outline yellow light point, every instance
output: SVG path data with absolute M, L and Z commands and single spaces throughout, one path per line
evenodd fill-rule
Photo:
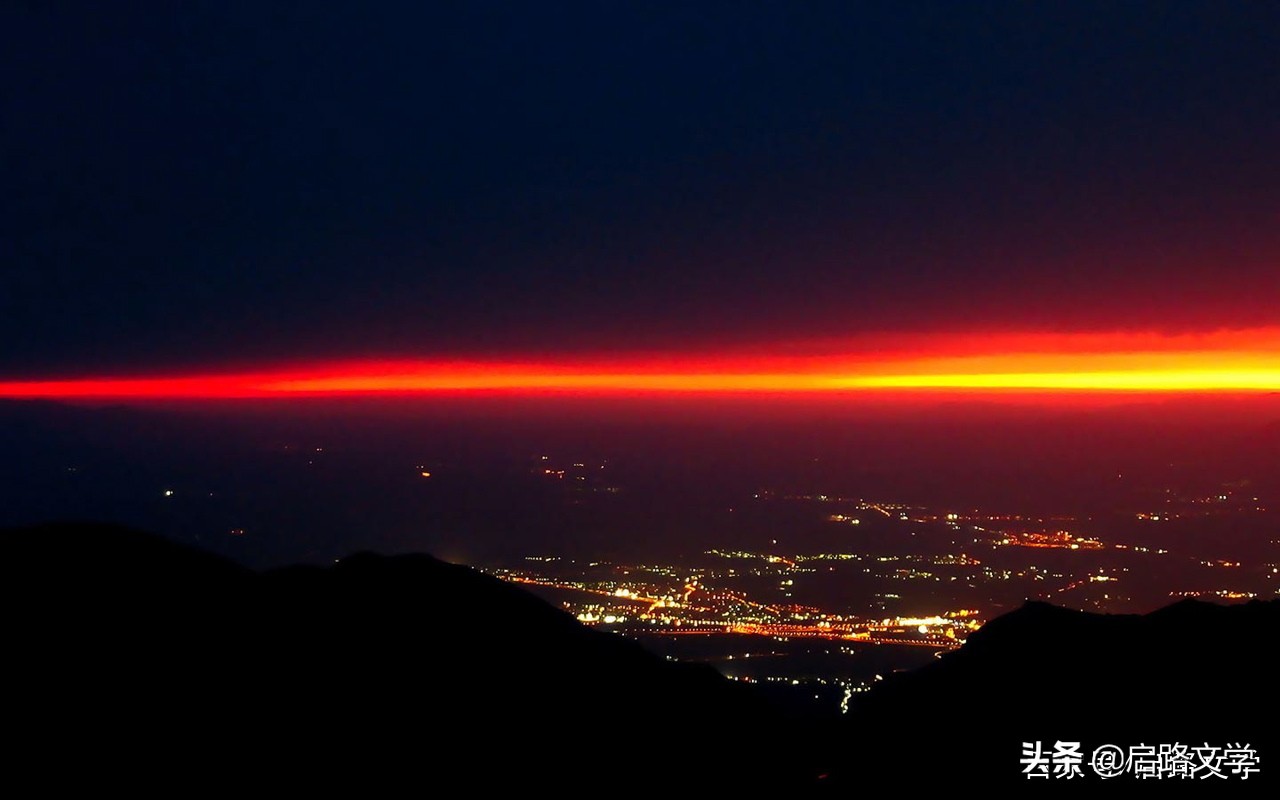
M 419 474 L 424 478 L 430 478 L 432 474 L 428 471 L 423 471 Z

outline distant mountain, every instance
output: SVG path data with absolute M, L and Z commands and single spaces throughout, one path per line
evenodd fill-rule
M 293 568 L 259 574 L 207 554 L 135 531 L 100 526 L 62 525 L 7 531 L 0 539 L 4 554 L 6 724 L 22 744 L 6 761 L 37 774 L 107 786 L 275 785 L 281 788 L 432 791 L 444 779 L 461 786 L 530 785 L 608 792 L 703 786 L 803 786 L 810 780 L 781 716 L 743 685 L 733 684 L 708 667 L 664 661 L 622 637 L 592 630 L 525 591 L 480 573 L 426 556 L 356 555 L 326 568 Z
M 1131 756 L 1133 747 L 1185 744 L 1191 747 L 1249 744 L 1259 757 L 1259 772 L 1249 775 L 1248 786 L 1274 785 L 1280 770 L 1276 715 L 1280 708 L 1275 651 L 1280 641 L 1280 599 L 1225 606 L 1186 600 L 1143 616 L 1090 614 L 1032 602 L 983 626 L 960 649 L 921 669 L 891 675 L 856 702 L 849 715 L 848 761 L 829 775 L 832 784 L 859 784 L 868 771 L 910 776 L 944 785 L 1029 783 L 1022 770 L 1023 744 L 1040 742 L 1046 754 L 1059 742 L 1081 742 L 1086 776 L 1091 775 L 1087 757 L 1100 745 L 1115 745 Z M 1245 785 L 1238 774 L 1227 779 L 1230 785 Z M 1132 770 L 1111 780 L 1132 781 Z

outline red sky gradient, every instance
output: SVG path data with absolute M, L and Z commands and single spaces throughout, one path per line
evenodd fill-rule
M 1280 328 L 1274 327 L 1175 335 L 1135 332 L 1073 334 L 1013 333 L 865 337 L 849 341 L 793 342 L 755 351 L 670 353 L 592 357 L 392 360 L 372 358 L 235 372 L 224 370 L 126 377 L 86 376 L 53 379 L 0 381 L 0 397 L 38 399 L 159 400 L 450 394 L 484 392 L 527 394 L 567 393 L 587 395 L 648 394 L 881 394 L 885 393 L 1018 395 L 1023 394 L 1203 393 L 1280 391 Z

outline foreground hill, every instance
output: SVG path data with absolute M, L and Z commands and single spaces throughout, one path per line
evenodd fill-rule
M 135 531 L 97 526 L 54 526 L 6 532 L 2 537 L 9 696 L 7 723 L 25 734 L 16 763 L 65 779 L 144 786 L 171 775 L 227 787 L 247 781 L 300 788 L 387 789 L 411 781 L 413 786 L 523 784 L 583 789 L 635 788 L 694 784 L 803 786 L 813 775 L 802 769 L 778 715 L 746 687 L 729 682 L 707 667 L 664 661 L 621 637 L 586 629 L 562 611 L 498 579 L 423 555 L 387 557 L 360 554 L 325 568 L 295 568 L 258 574 L 210 555 Z
M 1082 743 L 1084 777 L 1098 786 L 1087 759 L 1098 746 L 1139 747 L 1182 744 L 1194 747 L 1248 744 L 1258 756 L 1258 772 L 1249 774 L 1248 785 L 1272 784 L 1280 770 L 1276 715 L 1280 708 L 1276 652 L 1280 637 L 1280 600 L 1258 601 L 1228 607 L 1187 600 L 1145 615 L 1098 615 L 1032 602 L 983 626 L 962 648 L 921 669 L 892 675 L 858 700 L 850 715 L 850 753 L 857 755 L 832 770 L 832 783 L 857 783 L 868 769 L 958 786 L 976 779 L 984 783 L 1028 783 L 1021 761 L 1024 742 L 1040 742 L 1047 753 L 1058 741 Z M 1229 756 L 1219 763 L 1225 781 L 1200 768 L 1195 780 L 1211 780 L 1215 786 L 1244 786 L 1243 771 L 1232 775 Z M 1128 770 L 1111 781 L 1133 785 L 1133 758 Z M 1207 757 L 1227 754 L 1203 751 Z
M 1280 602 L 1223 607 L 1188 600 L 1145 616 L 1096 616 L 1033 602 L 984 626 L 963 648 L 920 670 L 892 675 L 857 700 L 838 729 L 820 729 L 784 715 L 746 686 L 726 681 L 708 667 L 663 661 L 627 639 L 585 628 L 566 614 L 511 584 L 425 556 L 356 555 L 332 565 L 257 572 L 160 538 L 111 526 L 61 525 L 0 532 L 0 592 L 5 608 L 5 722 L 14 743 L 6 753 L 13 774 L 70 789 L 109 786 L 180 792 L 198 787 L 375 792 L 545 786 L 575 795 L 717 788 L 853 795 L 866 786 L 893 786 L 895 794 L 927 788 L 1027 783 L 1020 761 L 1023 742 L 1079 741 L 1086 755 L 1099 745 L 1249 744 L 1260 759 L 1247 787 L 1275 783 L 1277 694 L 1273 645 L 1280 637 Z M 1236 775 L 1224 788 L 1246 786 Z

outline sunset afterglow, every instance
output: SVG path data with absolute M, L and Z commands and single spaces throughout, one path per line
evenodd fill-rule
M 917 338 L 895 349 L 867 340 L 847 343 L 844 355 L 831 345 L 811 347 L 822 354 L 802 356 L 799 344 L 780 349 L 792 355 L 737 353 L 714 355 L 700 353 L 547 359 L 435 360 L 361 360 L 230 373 L 127 377 L 94 377 L 0 382 L 0 396 L 12 398 L 85 399 L 193 399 L 442 394 L 476 392 L 608 394 L 686 393 L 787 394 L 884 391 L 1004 393 L 1026 391 L 1077 393 L 1144 392 L 1259 392 L 1280 390 L 1280 330 L 1271 328 L 1186 336 L 1160 336 L 1148 334 L 988 336 Z

